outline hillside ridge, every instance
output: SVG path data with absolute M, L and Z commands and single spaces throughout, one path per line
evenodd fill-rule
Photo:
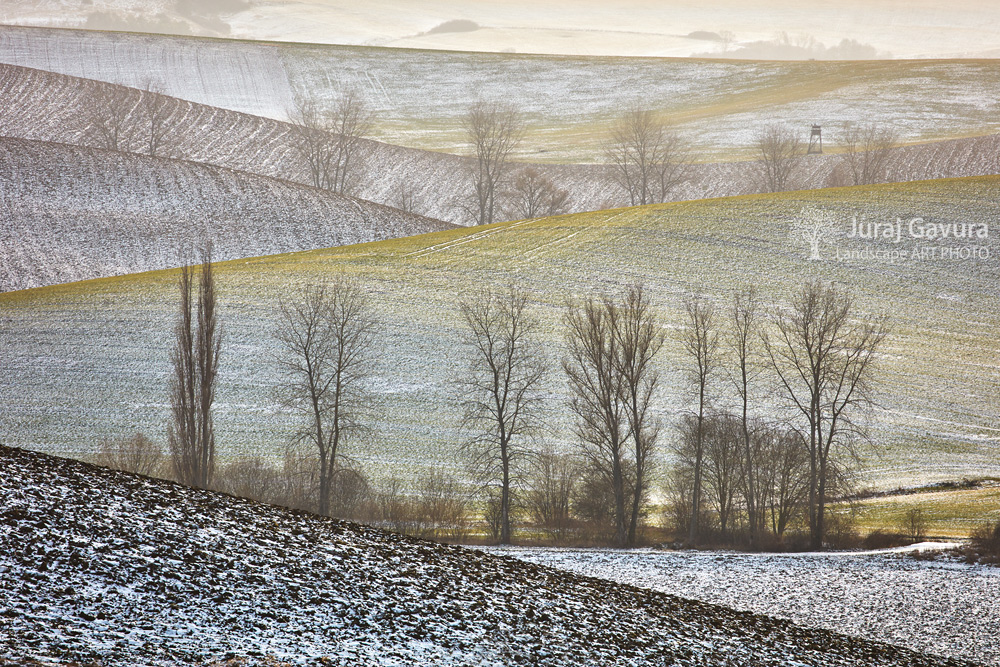
M 190 260 L 190 250 L 210 241 L 216 259 L 227 260 L 352 244 L 453 228 L 450 224 L 289 181 L 194 162 L 40 141 L 0 137 L 0 251 L 0 292 L 173 267 Z

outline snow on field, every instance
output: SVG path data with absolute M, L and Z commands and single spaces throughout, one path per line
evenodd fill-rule
M 27 140 L 0 138 L 0 291 L 174 267 L 184 262 L 183 254 L 210 239 L 217 260 L 252 257 L 373 241 L 446 229 L 452 225 L 288 182 L 194 163 Z
M 686 376 L 689 363 L 679 339 L 684 323 L 684 297 L 697 290 L 725 308 L 736 289 L 759 285 L 769 310 L 787 304 L 804 280 L 816 277 L 848 288 L 862 314 L 887 313 L 893 331 L 880 364 L 879 405 L 871 414 L 873 447 L 866 447 L 861 484 L 883 488 L 1000 474 L 996 341 L 1000 312 L 996 288 L 1000 257 L 995 238 L 987 242 L 991 258 L 941 261 L 835 261 L 824 245 L 824 261 L 808 261 L 809 247 L 789 233 L 804 208 L 822 207 L 838 220 L 846 234 L 853 214 L 875 221 L 916 214 L 937 222 L 990 222 L 996 213 L 997 177 L 803 192 L 600 212 L 437 234 L 300 254 L 227 263 L 217 267 L 220 313 L 226 329 L 215 420 L 220 456 L 257 455 L 277 462 L 296 429 L 292 417 L 278 408 L 274 337 L 277 304 L 298 285 L 328 278 L 333 271 L 355 276 L 368 288 L 379 320 L 379 360 L 372 388 L 376 396 L 365 419 L 376 426 L 371 440 L 350 442 L 345 450 L 377 483 L 395 477 L 405 484 L 441 465 L 457 476 L 463 474 L 461 404 L 454 381 L 463 366 L 462 323 L 457 304 L 477 285 L 516 282 L 528 288 L 542 323 L 541 338 L 552 370 L 546 378 L 547 440 L 557 449 L 575 448 L 566 384 L 559 365 L 565 351 L 564 302 L 642 279 L 670 333 L 659 362 L 663 386 L 655 404 L 664 424 L 660 472 L 668 470 L 674 425 L 691 405 Z M 165 273 L 0 295 L 0 346 L 9 353 L 0 382 L 0 440 L 79 457 L 91 456 L 100 437 L 119 437 L 138 430 L 163 443 L 168 410 L 166 394 L 176 301 L 175 276 Z M 771 384 L 760 385 L 760 412 L 791 417 Z M 720 405 L 732 405 L 728 385 L 723 377 L 717 383 Z M 841 239 L 842 249 L 866 248 L 866 243 Z M 961 291 L 963 300 L 937 299 L 936 294 Z M 910 251 L 921 242 L 904 238 L 899 246 Z M 881 251 L 895 244 L 872 244 Z
M 264 116 L 279 115 L 291 106 L 292 96 L 287 77 L 274 46 L 260 45 L 245 47 L 225 41 L 195 41 L 176 37 L 60 30 L 54 31 L 1 27 L 0 35 L 0 61 L 143 89 L 153 85 L 166 94 L 193 101 Z
M 519 548 L 492 548 L 488 552 L 512 556 L 537 564 L 707 602 L 787 619 L 808 627 L 818 627 L 935 654 L 995 665 L 1000 664 L 1000 605 L 1000 568 L 933 561 L 919 561 L 897 552 L 774 554 L 746 554 L 719 552 L 668 552 L 649 550 L 631 551 Z
M 458 153 L 466 148 L 460 118 L 478 96 L 500 97 L 522 110 L 529 127 L 518 158 L 533 161 L 587 162 L 599 159 L 609 120 L 634 99 L 662 112 L 694 146 L 697 155 L 710 160 L 745 155 L 753 129 L 766 120 L 783 120 L 805 131 L 815 122 L 827 127 L 829 141 L 849 122 L 877 119 L 894 126 L 906 142 L 982 134 L 1000 130 L 1000 70 L 988 61 L 828 62 L 793 63 L 636 58 L 547 57 L 267 43 L 0 26 L 0 62 L 142 87 L 149 78 L 161 80 L 169 94 L 201 103 L 285 120 L 295 88 L 328 101 L 346 86 L 358 86 L 376 113 L 376 138 L 394 144 Z
M 109 666 L 188 664 L 243 658 L 251 665 L 275 663 L 346 665 L 560 665 L 607 664 L 699 666 L 924 666 L 965 664 L 882 644 L 600 580 L 465 549 L 418 541 L 366 527 L 0 446 L 0 660 L 93 663 Z
M 170 98 L 169 138 L 174 157 L 305 183 L 311 182 L 303 161 L 294 149 L 287 125 L 277 121 Z M 412 211 L 462 225 L 470 221 L 464 205 L 470 191 L 466 158 L 370 141 L 365 159 L 364 178 L 353 193 L 361 198 L 393 206 L 400 205 L 404 193 L 410 197 Z M 4 135 L 59 142 L 94 145 L 94 138 L 87 136 L 87 97 L 92 81 L 32 69 L 0 65 L 0 88 L 7 107 L 0 121 Z M 913 145 L 900 149 L 889 175 L 891 181 L 998 173 L 1000 169 L 1000 137 L 990 136 Z M 567 165 L 546 163 L 537 166 L 570 193 L 570 211 L 593 210 L 627 202 L 603 165 Z M 695 164 L 689 181 L 676 190 L 675 199 L 694 199 L 752 193 L 758 189 L 753 162 Z M 793 188 L 816 188 L 831 184 L 831 176 L 841 159 L 835 155 L 812 155 L 805 160 Z

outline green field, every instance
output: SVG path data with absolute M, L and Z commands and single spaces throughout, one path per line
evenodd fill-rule
M 391 241 L 221 263 L 217 275 L 225 340 L 216 410 L 217 436 L 222 457 L 250 452 L 279 456 L 292 426 L 276 407 L 273 332 L 277 302 L 300 285 L 341 273 L 358 276 L 368 289 L 382 325 L 382 349 L 371 416 L 377 425 L 371 440 L 347 448 L 373 476 L 410 475 L 438 463 L 459 469 L 458 397 L 453 380 L 463 364 L 457 301 L 479 285 L 519 282 L 527 288 L 543 321 L 547 353 L 554 369 L 548 381 L 551 439 L 561 447 L 572 447 L 563 378 L 557 370 L 562 353 L 561 318 L 566 301 L 641 280 L 650 288 L 669 338 L 658 361 L 664 381 L 657 411 L 669 426 L 690 406 L 684 378 L 685 363 L 680 342 L 684 298 L 698 291 L 726 306 L 734 289 L 756 284 L 769 308 L 780 307 L 803 281 L 813 277 L 834 281 L 854 294 L 860 313 L 888 313 L 893 332 L 881 361 L 880 406 L 871 413 L 873 444 L 866 456 L 866 482 L 881 488 L 1000 473 L 1000 340 L 999 246 L 993 238 L 975 243 L 991 250 L 990 258 L 899 261 L 835 261 L 835 254 L 865 249 L 865 244 L 842 237 L 823 247 L 824 261 L 808 261 L 808 246 L 789 232 L 805 206 L 827 210 L 846 234 L 852 215 L 880 222 L 919 216 L 934 223 L 991 222 L 995 215 L 1000 176 L 718 199 L 607 211 L 449 231 Z M 0 441 L 85 458 L 100 437 L 141 430 L 162 442 L 167 410 L 168 353 L 175 305 L 175 272 L 166 271 L 0 294 L 0 347 L 5 350 L 0 386 Z M 758 411 L 772 413 L 781 407 L 776 393 L 762 384 L 755 402 Z M 919 239 L 872 246 L 877 250 L 916 249 Z M 715 387 L 719 406 L 728 403 L 732 394 L 721 375 Z
M 986 482 L 980 488 L 966 489 L 930 490 L 913 493 L 872 498 L 861 501 L 856 505 L 858 529 L 863 534 L 876 530 L 890 533 L 903 532 L 907 511 L 919 508 L 926 523 L 927 538 L 967 538 L 971 532 L 981 525 L 1000 521 L 1000 481 L 994 479 Z

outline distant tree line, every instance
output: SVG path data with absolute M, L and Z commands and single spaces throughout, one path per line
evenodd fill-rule
M 527 131 L 523 115 L 514 106 L 500 101 L 480 99 L 470 104 L 461 122 L 470 147 L 465 178 L 467 190 L 455 193 L 454 204 L 467 222 L 480 225 L 506 220 L 539 218 L 567 213 L 573 204 L 569 190 L 559 184 L 553 170 L 512 161 Z M 341 194 L 351 194 L 373 176 L 370 139 L 377 116 L 361 91 L 348 86 L 328 102 L 304 91 L 296 91 L 292 108 L 288 110 L 287 142 L 294 162 L 309 184 Z M 609 180 L 618 194 L 603 205 L 643 205 L 667 202 L 677 197 L 681 187 L 694 177 L 692 146 L 655 110 L 635 102 L 610 120 L 601 151 Z M 88 86 L 84 102 L 83 133 L 87 141 L 109 150 L 143 153 L 154 156 L 177 157 L 180 145 L 173 117 L 182 111 L 183 101 L 162 94 L 159 86 L 150 80 L 143 91 L 99 81 Z M 823 186 L 868 185 L 889 180 L 899 144 L 899 133 L 890 126 L 871 121 L 847 122 L 835 134 L 838 157 Z M 780 192 L 803 187 L 809 175 L 803 131 L 780 121 L 762 125 L 752 134 L 751 150 L 754 187 L 759 192 Z M 409 213 L 422 211 L 421 184 L 402 179 L 391 188 L 385 202 Z

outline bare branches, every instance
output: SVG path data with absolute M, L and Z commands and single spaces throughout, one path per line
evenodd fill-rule
M 523 122 L 513 106 L 481 100 L 472 105 L 466 114 L 463 125 L 473 149 L 475 160 L 472 166 L 471 176 L 476 224 L 490 224 L 495 221 L 500 207 L 499 196 L 501 184 L 507 172 L 509 156 L 524 135 Z
M 340 280 L 333 283 L 308 287 L 295 299 L 282 302 L 275 336 L 282 352 L 278 362 L 285 375 L 284 397 L 286 407 L 302 416 L 303 424 L 295 440 L 313 443 L 319 456 L 319 513 L 329 514 L 334 479 L 341 467 L 337 458 L 342 446 L 360 435 L 364 430 L 362 417 L 368 396 L 365 385 L 373 370 L 376 323 L 361 287 L 353 281 Z
M 539 429 L 539 415 L 542 405 L 538 391 L 547 371 L 541 351 L 535 340 L 539 321 L 528 311 L 527 293 L 513 285 L 502 291 L 485 290 L 460 304 L 460 308 L 467 327 L 465 341 L 469 351 L 468 366 L 459 383 L 464 396 L 464 424 L 476 434 L 463 446 L 484 483 L 500 487 L 500 542 L 507 545 L 511 538 L 511 495 L 519 462 L 526 452 L 526 443 Z
M 618 326 L 615 332 L 620 354 L 616 362 L 617 368 L 623 379 L 624 402 L 629 431 L 633 445 L 634 482 L 627 541 L 631 545 L 636 542 L 638 520 L 647 492 L 647 481 L 651 472 L 651 461 L 661 426 L 651 412 L 652 402 L 659 385 L 659 375 L 654 365 L 654 359 L 664 344 L 665 335 L 657 324 L 648 292 L 640 283 L 627 288 L 619 308 Z
M 179 482 L 207 489 L 211 483 L 215 465 L 215 440 L 211 409 L 215 395 L 215 385 L 221 348 L 221 335 L 216 310 L 215 284 L 212 270 L 210 245 L 202 249 L 202 262 L 197 296 L 193 292 L 192 268 L 187 266 L 182 267 L 179 282 L 181 296 L 174 348 L 171 352 L 173 371 L 170 388 L 172 419 L 168 427 L 168 442 L 175 474 Z
M 872 404 L 876 356 L 887 334 L 886 318 L 879 317 L 860 322 L 854 322 L 854 307 L 851 298 L 834 287 L 815 281 L 805 284 L 792 303 L 791 311 L 775 316 L 776 332 L 773 339 L 765 338 L 765 347 L 772 367 L 786 396 L 805 423 L 808 434 L 806 441 L 810 459 L 809 509 L 811 539 L 815 548 L 821 547 L 824 534 L 824 513 L 827 491 L 837 469 L 845 465 L 845 455 L 852 457 L 851 440 L 865 435 L 864 425 L 854 419 L 856 414 Z
M 118 470 L 133 472 L 141 475 L 152 476 L 159 471 L 163 455 L 159 446 L 151 441 L 143 433 L 136 433 L 130 437 L 103 440 L 99 446 L 96 459 L 98 464 Z
M 842 161 L 850 175 L 852 185 L 864 185 L 885 182 L 892 157 L 898 145 L 898 134 L 894 128 L 871 122 L 862 124 L 853 124 L 844 131 L 841 143 L 844 149 Z
M 628 428 L 626 422 L 624 379 L 616 370 L 616 359 L 619 355 L 617 338 L 615 334 L 617 311 L 605 307 L 604 303 L 591 299 L 582 304 L 571 304 L 565 316 L 569 354 L 563 363 L 571 394 L 571 408 L 577 418 L 575 432 L 583 447 L 583 455 L 590 469 L 598 473 L 603 481 L 611 490 L 614 504 L 612 513 L 615 529 L 615 544 L 624 547 L 627 542 L 626 491 L 626 461 Z
M 692 491 L 691 516 L 689 527 L 689 541 L 694 542 L 698 539 L 701 503 L 704 450 L 704 429 L 705 415 L 708 404 L 708 387 L 710 379 L 715 370 L 718 335 L 715 329 L 714 308 L 711 303 L 693 297 L 685 302 L 689 325 L 683 341 L 685 350 L 693 363 L 689 372 L 690 384 L 697 397 L 697 415 L 695 423 L 693 484 Z
M 85 101 L 85 135 L 99 147 L 113 151 L 145 153 L 152 156 L 168 155 L 171 148 L 169 119 L 177 105 L 177 100 L 162 94 L 159 88 L 150 82 L 144 91 L 109 83 L 90 82 Z
M 307 167 L 313 186 L 344 194 L 349 193 L 354 187 L 363 155 L 364 139 L 370 131 L 374 116 L 358 89 L 349 88 L 342 93 L 331 110 L 324 109 L 316 99 L 303 96 L 297 96 L 295 108 L 289 112 L 289 119 L 293 126 L 293 147 Z
M 676 188 L 688 178 L 689 160 L 687 147 L 677 134 L 668 130 L 664 124 L 656 118 L 652 111 L 636 106 L 624 114 L 612 129 L 611 137 L 605 145 L 604 151 L 607 161 L 612 165 L 615 179 L 625 193 L 631 206 L 667 202 Z
M 135 149 L 137 130 L 132 114 L 139 104 L 141 94 L 136 90 L 123 86 L 100 82 L 94 82 L 89 89 L 87 104 L 87 134 L 102 148 L 115 151 L 129 151 Z
M 147 154 L 154 157 L 158 155 L 168 157 L 173 146 L 170 140 L 168 121 L 176 105 L 176 101 L 162 93 L 161 89 L 150 81 L 140 99 L 141 118 L 145 129 L 145 144 L 144 149 Z M 141 137 L 143 133 L 137 131 L 137 137 Z
M 530 219 L 558 215 L 566 212 L 569 204 L 569 191 L 560 188 L 547 176 L 534 167 L 526 167 L 519 170 L 505 195 L 507 214 L 511 219 Z
M 649 297 L 641 284 L 628 288 L 620 302 L 605 297 L 599 302 L 590 300 L 581 305 L 571 304 L 565 318 L 568 331 L 569 356 L 563 363 L 572 396 L 571 407 L 577 418 L 576 433 L 583 446 L 583 454 L 592 472 L 597 472 L 610 490 L 614 505 L 612 515 L 615 526 L 615 540 L 620 547 L 635 544 L 637 520 L 644 504 L 651 457 L 659 431 L 659 425 L 651 413 L 650 407 L 658 385 L 658 375 L 652 361 L 665 340 L 656 322 Z
M 754 139 L 753 147 L 757 162 L 757 170 L 761 189 L 766 192 L 779 192 L 791 189 L 802 158 L 802 143 L 798 134 L 792 128 L 775 122 L 759 130 Z

